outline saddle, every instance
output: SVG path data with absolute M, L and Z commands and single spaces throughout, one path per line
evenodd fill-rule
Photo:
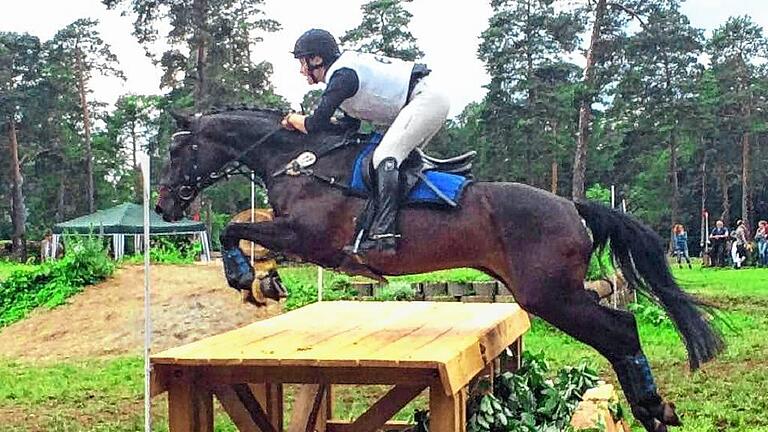
M 459 193 L 451 197 L 433 180 L 433 176 L 427 175 L 430 171 L 448 174 L 461 177 L 467 184 L 474 179 L 471 171 L 473 162 L 477 154 L 477 151 L 470 151 L 455 157 L 444 159 L 437 158 L 426 154 L 422 149 L 416 148 L 403 162 L 400 167 L 401 195 L 406 198 L 419 183 L 428 188 L 442 201 L 451 207 L 458 207 L 457 200 Z M 370 190 L 373 186 L 373 180 L 375 169 L 371 161 L 373 156 L 373 148 L 362 157 L 361 166 L 368 168 L 361 170 L 363 184 Z M 371 145 L 375 146 L 381 138 L 371 136 Z

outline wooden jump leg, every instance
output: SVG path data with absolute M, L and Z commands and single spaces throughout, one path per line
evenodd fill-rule
M 192 377 L 178 370 L 173 380 L 169 383 L 168 394 L 169 418 L 169 432 L 213 432 L 213 417 L 212 394 L 210 390 L 197 385 Z
M 429 402 L 430 412 L 429 416 L 430 420 L 430 424 L 429 428 L 430 432 L 465 432 L 466 428 L 466 406 L 467 396 L 466 389 L 461 390 L 455 394 L 450 396 L 446 395 L 443 387 L 439 381 L 430 385 L 430 395 Z
M 300 386 L 295 398 L 294 405 L 288 432 L 325 432 L 325 426 L 327 421 L 328 405 L 328 393 L 329 384 L 307 384 Z

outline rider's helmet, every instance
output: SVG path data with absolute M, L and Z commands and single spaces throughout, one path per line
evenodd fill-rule
M 296 42 L 293 52 L 294 57 L 298 59 L 315 56 L 320 56 L 323 60 L 323 65 L 327 66 L 334 62 L 340 55 L 339 48 L 334 37 L 328 31 L 320 29 L 310 29 L 300 36 Z

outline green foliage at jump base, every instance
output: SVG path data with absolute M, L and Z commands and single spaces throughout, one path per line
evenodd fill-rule
M 115 271 L 115 264 L 108 256 L 100 239 L 95 237 L 77 237 L 68 240 L 68 250 L 66 255 L 60 260 L 17 270 L 0 282 L 0 327 L 6 326 L 24 318 L 32 309 L 42 306 L 51 308 L 64 304 L 69 297 L 81 291 L 85 286 L 94 284 L 110 276 Z
M 522 367 L 516 373 L 507 372 L 497 379 L 492 393 L 489 388 L 474 406 L 474 414 L 470 417 L 467 428 L 469 432 L 503 432 L 507 431 L 526 432 L 558 432 L 571 430 L 570 420 L 585 391 L 596 386 L 598 382 L 598 373 L 583 360 L 575 367 L 563 367 L 551 378 L 549 365 L 543 354 L 536 354 L 526 351 L 523 356 Z

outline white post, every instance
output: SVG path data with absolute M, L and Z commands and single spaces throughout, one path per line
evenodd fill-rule
M 150 176 L 149 157 L 148 154 L 141 164 L 143 177 L 144 231 L 144 329 L 145 336 L 144 341 L 144 370 L 145 374 L 144 391 L 144 400 L 145 432 L 151 432 L 151 414 L 150 383 L 151 365 L 149 360 L 151 341 L 151 313 L 150 290 L 150 221 L 149 215 L 150 201 Z
M 56 260 L 58 249 L 58 243 L 60 238 L 60 234 L 53 234 L 52 236 L 52 240 L 53 244 L 51 246 L 51 255 L 50 260 Z
M 318 298 L 318 302 L 324 301 L 323 300 L 323 268 L 318 266 L 317 281 Z

